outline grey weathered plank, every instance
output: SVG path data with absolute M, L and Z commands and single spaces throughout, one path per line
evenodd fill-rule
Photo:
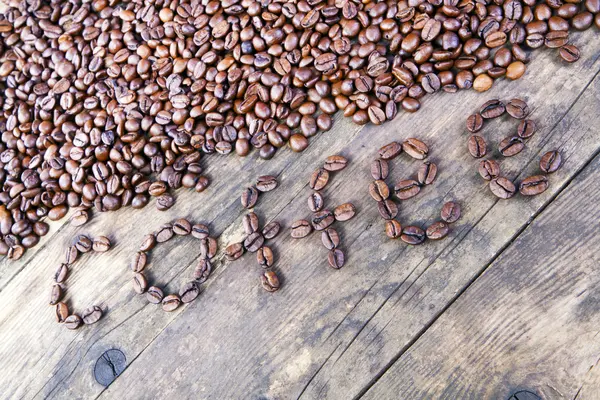
M 319 135 L 305 153 L 292 156 L 287 149 L 268 162 L 230 157 L 211 157 L 207 170 L 215 182 L 205 194 L 178 191 L 178 204 L 166 213 L 126 210 L 99 216 L 82 228 L 53 224 L 55 234 L 18 264 L 3 263 L 0 281 L 0 363 L 10 366 L 10 372 L 0 378 L 2 397 L 38 397 L 89 398 L 97 395 L 135 397 L 269 398 L 312 397 L 350 397 L 357 393 L 393 359 L 398 350 L 418 334 L 479 271 L 519 229 L 598 148 L 598 140 L 589 129 L 576 129 L 585 123 L 597 122 L 598 80 L 575 102 L 597 73 L 600 44 L 587 39 L 596 33 L 588 31 L 576 39 L 585 57 L 573 66 L 558 65 L 555 52 L 538 52 L 523 81 L 501 83 L 485 96 L 472 92 L 431 97 L 417 115 L 402 114 L 392 124 L 361 129 L 342 119 L 328 134 Z M 336 176 L 326 192 L 331 205 L 346 201 L 356 202 L 360 215 L 340 228 L 349 257 L 347 267 L 337 272 L 326 267 L 325 252 L 316 236 L 297 243 L 284 234 L 273 242 L 285 287 L 274 295 L 263 292 L 257 283 L 258 269 L 251 254 L 234 263 L 220 263 L 199 301 L 172 314 L 164 314 L 131 293 L 127 263 L 143 234 L 180 215 L 209 222 L 224 244 L 240 238 L 242 210 L 237 199 L 241 187 L 263 173 L 281 173 L 282 187 L 262 197 L 257 208 L 263 219 L 275 218 L 287 224 L 308 214 L 305 206 L 309 173 L 328 155 L 339 151 L 349 156 L 353 163 Z M 502 165 L 513 178 L 539 154 L 539 148 L 564 147 L 567 164 L 552 180 L 552 190 L 535 200 L 497 204 L 479 181 L 473 168 L 477 163 L 465 153 L 463 126 L 465 116 L 493 95 L 505 98 L 516 91 L 526 95 L 542 128 L 524 154 Z M 432 145 L 432 157 L 442 168 L 438 182 L 402 208 L 402 216 L 412 215 L 416 222 L 434 219 L 444 201 L 453 197 L 463 202 L 465 216 L 448 240 L 414 249 L 384 239 L 378 215 L 367 195 L 368 165 L 377 148 L 393 139 L 400 140 L 412 136 L 423 138 Z M 110 310 L 99 325 L 73 333 L 56 325 L 46 304 L 51 275 L 69 238 L 79 233 L 110 234 L 118 245 L 110 253 L 80 262 L 69 282 L 69 296 L 78 310 L 100 299 Z M 189 238 L 155 250 L 154 259 L 162 261 L 153 267 L 162 282 L 180 283 L 190 274 L 199 251 Z M 123 349 L 131 366 L 106 391 L 93 381 L 91 373 L 96 358 L 110 347 Z M 405 295 L 415 301 L 416 287 L 433 296 L 422 310 L 411 303 L 394 304 L 415 280 L 411 273 L 421 278 Z M 419 164 L 402 159 L 393 165 L 395 180 L 413 174 Z M 503 225 L 506 210 L 516 225 L 488 232 L 496 224 Z M 506 134 L 517 125 L 506 124 L 497 128 Z M 24 339 L 31 343 L 26 350 L 15 350 Z M 451 262 L 430 264 L 441 254 Z M 409 315 L 405 321 L 390 321 L 390 317 Z M 549 82 L 537 93 L 540 82 Z M 454 263 L 463 263 L 456 274 Z
M 600 202 L 600 155 L 594 160 L 502 254 L 485 272 L 381 378 L 362 399 L 395 399 L 400 398 L 423 399 L 441 398 L 506 399 L 517 390 L 530 390 L 545 399 L 597 399 L 600 395 L 600 380 L 598 374 L 600 358 L 600 274 L 598 270 L 600 241 Z

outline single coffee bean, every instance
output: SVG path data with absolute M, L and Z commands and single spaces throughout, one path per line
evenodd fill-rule
M 527 104 L 523 101 L 519 99 L 511 99 L 506 105 L 506 112 L 514 118 L 518 119 L 522 119 L 526 118 L 529 114 L 529 109 Z
M 421 228 L 414 226 L 408 226 L 403 228 L 402 233 L 399 238 L 404 242 L 411 245 L 418 245 L 424 242 L 426 238 L 425 232 Z
M 255 252 L 264 244 L 264 238 L 261 233 L 257 232 L 255 232 L 247 236 L 243 243 L 243 247 L 247 250 L 254 253 Z
M 174 233 L 181 236 L 185 236 L 190 234 L 192 229 L 190 222 L 185 219 L 177 219 L 177 220 L 173 222 L 172 228 L 173 232 Z
M 389 199 L 382 201 L 378 202 L 378 210 L 382 218 L 386 220 L 390 220 L 396 217 L 398 213 L 398 208 L 395 202 Z
M 338 247 L 340 243 L 340 238 L 338 233 L 335 229 L 331 228 L 328 228 L 323 231 L 322 230 L 321 239 L 323 244 L 327 249 L 331 250 Z
M 156 208 L 160 211 L 164 211 L 169 209 L 174 205 L 175 201 L 175 199 L 172 195 L 168 193 L 164 193 L 156 198 Z
M 441 239 L 447 236 L 449 230 L 449 226 L 445 222 L 439 221 L 429 226 L 426 230 L 426 235 L 428 239 L 437 240 Z
M 493 194 L 499 198 L 504 199 L 508 199 L 515 195 L 516 189 L 514 185 L 511 181 L 503 177 L 499 177 L 491 180 L 489 185 L 491 190 Z
M 269 268 L 273 265 L 274 261 L 274 256 L 272 251 L 270 247 L 266 246 L 262 246 L 257 252 L 257 260 L 258 264 L 264 268 Z
M 483 92 L 489 90 L 492 86 L 494 81 L 493 80 L 490 76 L 484 73 L 479 75 L 478 75 L 473 82 L 472 88 L 479 92 Z
M 378 153 L 379 157 L 383 160 L 389 160 L 393 159 L 399 155 L 402 151 L 402 146 L 400 143 L 396 142 L 392 142 L 380 148 Z
M 137 273 L 137 271 L 134 275 L 134 276 L 132 281 L 134 290 L 137 294 L 142 294 L 147 290 L 148 286 L 148 282 L 146 278 L 142 273 Z
M 486 180 L 491 180 L 499 176 L 500 172 L 500 168 L 498 163 L 494 160 L 482 160 L 479 164 L 478 171 L 481 177 Z
M 483 126 L 483 121 L 484 123 L 482 116 L 478 113 L 470 115 L 467 119 L 467 121 L 466 126 L 468 131 L 472 133 L 475 133 L 481 130 Z
M 375 201 L 379 202 L 388 199 L 390 194 L 389 189 L 386 183 L 382 180 L 378 180 L 373 182 L 369 186 L 369 192 L 371 196 Z
M 62 323 L 65 321 L 69 314 L 68 306 L 64 302 L 60 302 L 56 304 L 55 315 L 56 313 L 56 318 L 58 323 Z
M 308 221 L 304 220 L 297 220 L 299 221 L 294 221 L 291 226 L 291 234 L 292 238 L 303 238 L 309 235 L 312 231 L 312 227 L 310 223 Z
M 312 225 L 315 230 L 320 231 L 325 229 L 331 225 L 335 220 L 334 214 L 328 210 L 324 210 L 318 212 L 314 214 L 311 220 Z
M 215 238 L 209 237 L 201 240 L 200 243 L 201 256 L 205 258 L 211 259 L 215 256 L 218 249 L 218 243 Z
M 71 225 L 78 227 L 84 225 L 89 219 L 89 212 L 86 210 L 77 210 L 71 217 L 70 222 L 71 220 Z
M 50 305 L 55 305 L 61 300 L 63 296 L 63 292 L 61 286 L 58 284 L 54 284 L 52 287 L 51 291 L 50 300 Z
M 155 247 L 156 243 L 156 238 L 154 234 L 146 234 L 142 240 L 142 244 L 140 246 L 139 251 L 146 252 L 151 250 Z
M 308 198 L 308 206 L 310 210 L 310 211 L 315 212 L 319 211 L 323 208 L 324 204 L 324 200 L 322 194 L 319 192 L 313 192 Z
M 519 61 L 515 61 L 510 64 L 507 68 L 506 77 L 512 80 L 516 80 L 521 78 L 524 74 L 526 71 L 526 66 L 523 62 Z
M 94 239 L 92 246 L 92 249 L 96 252 L 105 252 L 109 250 L 111 246 L 111 243 L 109 239 L 105 236 L 99 236 Z
M 266 176 L 261 176 L 257 178 L 256 187 L 257 190 L 261 192 L 268 192 L 274 190 L 278 185 L 277 177 L 269 175 L 264 175 Z
M 537 127 L 534 121 L 527 119 L 525 119 L 520 122 L 518 127 L 517 130 L 517 135 L 523 139 L 527 139 L 533 136 L 533 135 L 536 131 Z
M 194 278 L 199 284 L 203 283 L 207 280 L 210 275 L 212 271 L 212 264 L 209 259 L 201 258 L 198 263 L 194 270 Z
M 244 247 L 242 243 L 233 243 L 226 247 L 224 252 L 226 257 L 228 261 L 233 261 L 239 258 L 243 255 L 244 251 Z
M 469 152 L 473 157 L 477 158 L 481 158 L 487 154 L 487 146 L 484 138 L 478 135 L 471 135 L 468 141 L 468 148 Z
M 503 102 L 498 99 L 493 99 L 488 101 L 481 107 L 480 111 L 480 115 L 485 119 L 490 119 L 499 117 L 505 113 L 506 108 Z
M 252 187 L 247 187 L 244 191 L 241 196 L 241 203 L 243 207 L 248 209 L 252 208 L 256 205 L 258 198 L 258 192 L 256 188 Z
M 69 246 L 67 249 L 65 259 L 65 263 L 68 265 L 72 265 L 77 259 L 79 255 L 79 251 L 77 250 L 76 246 Z
M 382 159 L 377 159 L 372 162 L 371 167 L 371 176 L 376 180 L 382 180 L 386 179 L 389 173 L 389 167 L 387 161 L 386 161 Z
M 510 157 L 515 155 L 521 152 L 525 146 L 523 139 L 517 136 L 511 136 L 513 137 L 508 137 L 502 140 L 499 145 L 499 150 L 502 155 L 506 157 Z
M 323 168 L 319 168 L 313 173 L 310 179 L 309 185 L 313 190 L 318 191 L 322 190 L 327 184 L 329 180 L 329 172 Z
M 72 314 L 67 317 L 64 321 L 64 323 L 67 329 L 72 330 L 78 329 L 81 326 L 82 322 L 81 317 L 75 314 Z
M 190 303 L 198 297 L 200 293 L 200 288 L 196 281 L 186 282 L 180 289 L 179 294 L 182 303 Z M 163 303 L 164 305 L 164 298 Z
M 356 215 L 356 207 L 351 203 L 345 203 L 336 207 L 333 211 L 334 216 L 336 221 L 346 221 L 352 218 Z
M 556 150 L 552 150 L 544 154 L 541 158 L 539 164 L 541 170 L 546 173 L 552 173 L 558 170 L 562 163 L 562 158 L 560 152 Z
M 76 238 L 75 244 L 74 245 L 78 251 L 82 253 L 86 253 L 92 250 L 93 245 L 93 241 L 86 236 L 84 235 L 78 235 Z
M 67 264 L 62 263 L 59 267 L 55 273 L 54 278 L 56 284 L 65 282 L 66 279 L 69 273 L 69 269 L 67 265 Z
M 202 224 L 196 224 L 192 226 L 192 230 L 191 232 L 193 237 L 197 239 L 204 239 L 208 238 L 210 233 L 208 227 Z
M 369 106 L 367 110 L 369 119 L 374 125 L 380 125 L 384 123 L 386 119 L 385 113 L 381 108 L 373 106 Z
M 348 162 L 348 160 L 344 157 L 340 155 L 333 155 L 326 158 L 323 168 L 331 172 L 339 171 L 343 169 L 347 166 Z
M 427 161 L 419 168 L 417 176 L 417 180 L 420 185 L 429 185 L 433 183 L 437 175 L 437 164 Z
M 567 30 L 562 31 L 552 31 L 547 33 L 545 37 L 545 43 L 546 47 L 551 48 L 559 48 L 567 44 L 568 40 L 569 34 Z
M 171 224 L 164 224 L 158 231 L 155 236 L 156 236 L 156 240 L 158 243 L 162 243 L 166 242 L 171 239 L 174 235 L 173 228 Z
M 547 189 L 549 185 L 547 177 L 544 175 L 538 175 L 532 176 L 526 178 L 521 182 L 519 186 L 519 190 L 522 195 L 529 196 L 537 195 L 543 193 Z
M 244 216 L 242 221 L 245 233 L 248 235 L 255 232 L 259 229 L 259 221 L 258 216 L 254 212 L 250 212 Z
M 345 263 L 345 256 L 343 252 L 343 251 L 338 248 L 337 248 L 330 250 L 330 251 L 328 255 L 328 262 L 331 267 L 335 269 L 339 269 L 342 268 Z
M 453 223 L 457 221 L 461 216 L 461 209 L 460 204 L 451 201 L 444 204 L 441 211 L 441 218 L 444 222 L 449 223 Z
M 385 222 L 385 232 L 386 234 L 389 238 L 394 239 L 399 238 L 402 233 L 402 228 L 401 224 L 397 221 L 392 219 Z
M 274 271 L 266 270 L 268 271 L 264 271 L 261 275 L 261 283 L 264 289 L 269 292 L 273 292 L 277 291 L 280 287 L 280 283 L 278 278 L 275 272 Z
M 131 269 L 135 272 L 140 272 L 145 268 L 147 261 L 147 256 L 145 252 L 137 252 L 133 260 L 131 265 Z
M 178 295 L 172 294 L 164 297 L 162 301 L 162 309 L 167 312 L 171 312 L 177 309 L 181 304 L 181 300 Z
M 402 200 L 406 200 L 415 196 L 419 193 L 421 189 L 421 185 L 417 181 L 409 179 L 410 180 L 404 180 L 400 181 L 395 185 L 393 189 L 395 194 L 398 199 Z
M 426 144 L 418 139 L 414 138 L 409 138 L 402 143 L 402 147 L 403 151 L 413 158 L 421 160 L 427 157 L 429 150 Z
M 281 228 L 280 224 L 276 221 L 272 221 L 265 226 L 262 231 L 262 234 L 266 240 L 272 239 L 277 236 Z
M 84 311 L 81 316 L 81 318 L 84 324 L 88 325 L 93 324 L 100 320 L 103 314 L 103 312 L 101 308 L 97 306 L 92 306 Z
M 580 51 L 576 46 L 571 44 L 569 44 L 562 46 L 559 50 L 559 54 L 560 58 L 566 62 L 571 63 L 573 63 L 579 60 L 580 56 Z M 596 19 L 598 19 L 598 16 L 596 16 Z
M 164 297 L 164 293 L 163 293 L 162 289 L 159 288 L 155 286 L 152 286 L 147 289 L 146 296 L 146 298 L 150 304 L 160 304 L 162 301 Z

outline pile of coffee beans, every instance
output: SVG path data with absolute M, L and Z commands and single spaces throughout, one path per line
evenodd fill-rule
M 308 207 L 313 214 L 310 220 L 303 219 L 293 222 L 291 228 L 291 234 L 292 238 L 298 239 L 306 237 L 315 230 L 321 232 L 321 240 L 323 244 L 329 251 L 328 258 L 328 262 L 331 267 L 335 269 L 341 269 L 345 263 L 346 257 L 343 251 L 339 247 L 341 242 L 339 233 L 330 226 L 337 221 L 344 222 L 354 217 L 357 211 L 355 206 L 351 202 L 344 203 L 336 207 L 331 211 L 325 208 L 325 203 L 324 198 L 321 192 L 329 182 L 331 173 L 339 171 L 345 168 L 348 163 L 347 159 L 340 155 L 334 155 L 326 158 L 323 166 L 314 171 L 310 178 L 309 185 L 313 192 L 308 198 Z
M 441 239 L 448 235 L 449 229 L 447 223 L 455 222 L 460 216 L 460 207 L 457 203 L 449 202 L 442 209 L 442 221 L 435 222 L 425 230 L 417 226 L 403 226 L 396 218 L 399 213 L 399 209 L 392 195 L 399 201 L 407 200 L 419 194 L 422 187 L 430 185 L 434 182 L 439 169 L 435 163 L 427 161 L 422 164 L 417 173 L 416 179 L 408 179 L 400 180 L 391 190 L 385 181 L 390 172 L 389 161 L 394 159 L 404 152 L 414 159 L 423 160 L 429 156 L 429 147 L 422 141 L 415 138 L 410 138 L 401 143 L 394 141 L 380 148 L 378 152 L 378 158 L 371 163 L 370 171 L 373 179 L 369 186 L 369 194 L 377 202 L 380 215 L 385 221 L 385 232 L 388 237 L 394 239 L 399 238 L 407 244 L 416 245 L 423 243 L 426 238 L 434 240 Z
M 48 230 L 35 224 L 44 218 L 60 220 L 72 206 L 79 209 L 75 223 L 83 223 L 89 216 L 85 210 L 112 211 L 124 206 L 143 207 L 155 196 L 158 210 L 170 209 L 176 199 L 170 191 L 183 186 L 201 192 L 210 184 L 199 163 L 202 153 L 247 155 L 255 147 L 266 160 L 287 144 L 294 151 L 304 151 L 311 137 L 332 127 L 332 115 L 339 110 L 358 124 L 380 124 L 395 117 L 399 109 L 416 112 L 424 95 L 439 91 L 454 92 L 460 89 L 488 90 L 497 78 L 517 79 L 524 74 L 529 57 L 526 49 L 542 47 L 559 48 L 560 57 L 569 62 L 578 59 L 580 50 L 568 43 L 569 29 L 583 30 L 600 23 L 600 1 L 518 0 L 491 1 L 451 0 L 358 2 L 351 0 L 281 2 L 253 0 L 120 2 L 74 0 L 67 2 L 9 0 L 0 18 L 0 168 L 0 231 L 3 241 L 0 253 L 16 260 Z
M 242 242 L 230 244 L 225 250 L 225 256 L 230 262 L 238 259 L 247 251 L 255 253 L 257 262 L 264 270 L 261 274 L 261 284 L 266 291 L 273 292 L 279 290 L 280 284 L 277 274 L 271 269 L 275 263 L 274 254 L 271 248 L 265 244 L 266 241 L 275 238 L 281 229 L 281 225 L 277 221 L 273 221 L 261 228 L 258 214 L 251 212 L 244 216 L 243 221 L 243 227 L 246 235 Z
M 66 286 L 66 282 L 71 268 L 80 255 L 92 251 L 102 253 L 108 251 L 111 246 L 110 240 L 104 236 L 100 236 L 95 239 L 90 239 L 88 236 L 80 235 L 75 238 L 73 245 L 69 246 L 66 251 L 65 262 L 59 266 L 54 275 L 54 283 L 52 287 L 50 299 L 50 305 L 54 306 L 56 318 L 58 323 L 63 323 L 68 329 L 73 330 L 77 329 L 83 324 L 89 325 L 97 322 L 102 317 L 103 313 L 102 308 L 96 305 L 87 308 L 81 315 L 71 312 L 66 302 L 62 302 Z
M 196 299 L 200 293 L 200 285 L 206 281 L 212 271 L 211 259 L 216 255 L 218 248 L 217 240 L 210 236 L 209 228 L 203 224 L 192 224 L 186 219 L 177 219 L 172 223 L 164 224 L 159 230 L 144 237 L 138 251 L 132 260 L 131 267 L 134 274 L 132 283 L 134 291 L 138 294 L 145 294 L 148 302 L 154 304 L 161 304 L 163 310 L 169 312 L 174 311 L 183 303 L 189 303 Z M 167 242 L 175 236 L 186 236 L 190 235 L 199 240 L 200 246 L 200 259 L 194 271 L 194 279 L 182 285 L 178 294 L 165 294 L 160 287 L 151 285 L 143 271 L 149 263 L 148 254 L 157 244 Z
M 505 103 L 498 99 L 493 99 L 484 103 L 478 112 L 469 116 L 466 123 L 467 130 L 472 133 L 467 144 L 469 153 L 476 158 L 481 158 L 488 154 L 488 147 L 484 138 L 477 133 L 483 129 L 485 121 L 503 116 L 505 113 L 520 121 L 515 134 L 504 139 L 498 145 L 499 154 L 505 157 L 511 157 L 521 152 L 525 146 L 525 142 L 534 135 L 537 129 L 536 123 L 532 120 L 526 118 L 530 115 L 530 110 L 526 102 L 520 99 L 513 99 Z M 480 161 L 478 168 L 478 172 L 483 179 L 489 182 L 490 191 L 499 198 L 506 199 L 513 197 L 518 190 L 522 195 L 529 196 L 543 193 L 548 187 L 548 178 L 544 175 L 538 175 L 527 177 L 517 186 L 507 178 L 502 176 L 499 163 L 493 158 Z M 540 161 L 540 167 L 544 173 L 554 172 L 560 167 L 562 160 L 559 152 L 555 150 L 545 154 Z
M 259 193 L 264 193 L 273 190 L 278 186 L 278 182 L 276 177 L 271 175 L 265 175 L 257 178 L 256 184 L 245 189 L 241 196 L 241 203 L 243 207 L 249 209 L 253 208 L 256 204 L 258 200 Z

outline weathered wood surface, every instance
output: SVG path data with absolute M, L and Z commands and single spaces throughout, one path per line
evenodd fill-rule
M 353 398 L 365 393 L 525 228 L 559 192 L 600 150 L 598 111 L 600 107 L 600 45 L 595 31 L 572 35 L 582 51 L 582 59 L 574 65 L 560 64 L 554 51 L 537 51 L 525 77 L 516 82 L 498 82 L 490 92 L 431 95 L 417 115 L 403 114 L 382 127 L 358 127 L 339 117 L 333 130 L 314 139 L 304 153 L 297 155 L 285 149 L 271 161 L 215 156 L 204 162 L 214 182 L 203 195 L 180 189 L 176 206 L 159 214 L 151 206 L 141 211 L 129 209 L 95 216 L 91 222 L 79 228 L 57 223 L 39 246 L 15 263 L 2 262 L 0 273 L 0 365 L 5 372 L 0 378 L 0 396 L 4 398 L 155 398 Z M 129 261 L 144 234 L 179 216 L 210 223 L 213 232 L 221 235 L 221 247 L 241 238 L 240 190 L 261 174 L 279 174 L 281 187 L 261 197 L 256 209 L 263 222 L 276 219 L 288 227 L 293 220 L 309 216 L 306 204 L 308 177 L 327 155 L 341 152 L 352 160 L 349 168 L 336 174 L 325 192 L 329 207 L 351 200 L 359 210 L 357 217 L 338 226 L 348 258 L 347 265 L 338 272 L 329 268 L 318 234 L 296 242 L 286 232 L 271 242 L 277 257 L 276 268 L 283 279 L 283 288 L 275 294 L 265 293 L 258 283 L 259 268 L 252 253 L 233 263 L 220 259 L 201 296 L 192 304 L 167 315 L 131 290 Z M 502 161 L 502 168 L 512 180 L 535 173 L 541 153 L 560 147 L 566 163 L 551 179 L 550 190 L 533 199 L 495 200 L 476 173 L 477 162 L 466 151 L 465 117 L 494 96 L 506 99 L 517 96 L 528 100 L 540 129 L 520 155 Z M 381 144 L 416 136 L 426 141 L 432 149 L 430 158 L 441 167 L 437 182 L 411 201 L 402 203 L 401 222 L 423 224 L 436 219 L 443 202 L 453 199 L 462 203 L 464 215 L 446 240 L 414 248 L 385 239 L 382 222 L 367 193 L 369 163 Z M 78 311 L 99 302 L 108 310 L 99 324 L 72 332 L 55 323 L 52 308 L 47 306 L 52 274 L 63 256 L 63 248 L 78 233 L 110 235 L 116 245 L 110 253 L 81 258 L 68 281 L 67 301 Z M 159 284 L 173 290 L 190 277 L 200 251 L 190 237 L 159 246 L 152 254 L 153 263 L 149 268 Z M 119 348 L 127 355 L 128 369 L 106 389 L 95 382 L 91 371 L 97 358 L 107 349 Z M 414 175 L 420 163 L 403 156 L 393 164 L 392 182 Z M 492 122 L 484 131 L 492 145 L 515 130 L 516 122 Z

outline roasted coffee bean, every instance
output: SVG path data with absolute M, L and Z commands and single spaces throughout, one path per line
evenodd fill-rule
M 525 119 L 520 122 L 518 127 L 517 130 L 517 135 L 523 139 L 527 139 L 533 136 L 533 135 L 536 131 L 537 127 L 534 121 L 527 119 Z
M 147 301 L 152 304 L 160 304 L 162 301 L 164 297 L 164 293 L 163 293 L 162 289 L 159 288 L 155 286 L 152 286 L 147 289 L 146 296 Z
M 264 175 L 266 176 L 261 176 L 257 178 L 256 187 L 257 190 L 261 192 L 268 192 L 275 189 L 278 185 L 277 178 L 274 176 L 268 175 Z
M 483 126 L 483 117 L 478 113 L 470 115 L 467 119 L 467 121 L 466 126 L 468 131 L 472 133 L 475 133 L 481 130 Z
M 255 232 L 259 229 L 259 221 L 258 216 L 254 212 L 250 212 L 244 216 L 242 221 L 245 233 L 248 235 Z
M 212 271 L 212 264 L 209 259 L 201 258 L 198 263 L 194 270 L 194 279 L 200 284 L 206 281 L 210 275 Z
M 424 231 L 420 228 L 415 226 L 408 226 L 404 227 L 400 236 L 400 239 L 404 242 L 411 245 L 417 245 L 421 244 L 425 241 L 426 235 Z
M 69 312 L 68 307 L 65 302 L 60 302 L 56 304 L 55 315 L 56 313 L 56 318 L 58 323 L 63 323 L 69 315 Z
M 202 256 L 210 259 L 214 257 L 215 256 L 218 249 L 218 243 L 215 238 L 210 237 L 205 238 L 207 239 L 202 239 L 200 243 L 201 253 Z
M 308 198 L 308 207 L 310 211 L 315 212 L 319 211 L 323 208 L 324 204 L 324 200 L 322 195 L 318 192 L 313 192 Z
M 478 171 L 481 177 L 486 180 L 491 180 L 499 176 L 500 172 L 500 168 L 498 163 L 494 160 L 482 160 L 479 164 Z
M 192 230 L 191 232 L 192 236 L 198 239 L 205 239 L 209 237 L 209 231 L 208 227 L 202 224 L 196 224 L 192 226 Z
M 267 246 L 262 246 L 257 252 L 257 260 L 258 264 L 264 268 L 269 268 L 273 265 L 274 261 L 274 256 L 272 250 Z
M 421 160 L 427 157 L 429 150 L 426 144 L 418 139 L 413 138 L 409 138 L 402 143 L 402 147 L 403 151 L 413 158 Z
M 190 234 L 192 229 L 190 222 L 185 219 L 177 219 L 177 220 L 173 222 L 172 228 L 173 232 L 174 233 L 181 236 L 186 236 Z
M 518 119 L 522 119 L 526 118 L 529 114 L 529 109 L 527 104 L 523 101 L 519 99 L 511 99 L 506 105 L 506 112 L 514 118 Z
M 82 253 L 86 253 L 92 250 L 93 245 L 93 241 L 86 236 L 84 235 L 78 235 L 76 238 L 74 246 L 75 246 L 78 251 Z
M 392 239 L 395 239 L 399 238 L 402 233 L 402 228 L 401 224 L 397 221 L 392 219 L 385 222 L 385 232 L 388 237 Z
M 340 238 L 338 233 L 335 229 L 331 228 L 326 228 L 328 229 L 323 230 L 321 235 L 321 239 L 323 244 L 327 249 L 331 250 L 338 247 L 340 243 Z
M 418 178 L 417 179 L 420 185 L 429 185 L 433 183 L 437 175 L 437 164 L 427 161 L 420 167 L 417 174 Z
M 261 278 L 261 283 L 264 289 L 269 292 L 273 292 L 277 291 L 280 287 L 280 283 L 278 278 L 275 272 L 273 271 L 267 270 L 262 273 Z
M 173 206 L 175 202 L 175 198 L 170 194 L 166 193 L 161 195 L 156 198 L 156 208 L 161 211 L 164 211 L 169 209 Z
M 356 207 L 351 203 L 343 203 L 335 208 L 333 211 L 334 216 L 336 221 L 346 221 L 352 218 L 356 215 Z
M 273 238 L 277 236 L 281 228 L 280 224 L 276 221 L 273 221 L 264 226 L 262 232 L 263 237 L 268 240 Z
M 498 177 L 491 180 L 489 185 L 491 190 L 493 194 L 499 198 L 504 199 L 508 199 L 515 195 L 516 189 L 513 183 L 506 178 L 502 177 Z
M 579 60 L 580 56 L 580 50 L 576 46 L 571 44 L 569 44 L 562 46 L 559 50 L 559 54 L 560 58 L 566 62 L 571 63 L 573 63 Z M 598 19 L 598 16 L 595 17 Z
M 372 162 L 371 167 L 371 176 L 376 180 L 382 180 L 386 179 L 389 173 L 389 167 L 387 161 L 386 161 L 382 159 L 377 159 Z
M 171 239 L 174 235 L 173 228 L 171 224 L 164 224 L 158 231 L 155 236 L 156 238 L 157 243 L 162 243 L 166 242 Z
M 142 294 L 147 290 L 148 286 L 148 282 L 146 278 L 142 273 L 137 273 L 137 271 L 134 275 L 132 283 L 133 283 L 133 287 L 134 291 L 138 294 Z
M 86 210 L 77 210 L 71 217 L 70 222 L 71 220 L 71 225 L 78 227 L 84 225 L 89 219 L 89 212 Z
M 96 252 L 105 252 L 109 250 L 111 246 L 111 242 L 110 241 L 107 237 L 103 236 L 98 236 L 93 240 L 92 249 Z
M 131 269 L 135 272 L 140 272 L 145 268 L 147 261 L 147 256 L 145 252 L 137 252 L 131 264 Z
M 468 148 L 469 152 L 473 157 L 478 158 L 484 157 L 487 153 L 487 146 L 484 138 L 478 135 L 471 135 L 468 141 Z
M 256 188 L 252 187 L 247 187 L 243 192 L 241 196 L 241 203 L 243 207 L 248 209 L 252 208 L 256 205 L 258 198 L 258 192 Z
M 155 247 L 156 243 L 156 237 L 152 234 L 148 234 L 146 235 L 145 235 L 140 246 L 139 251 L 141 251 L 146 252 L 151 250 Z
M 256 252 L 262 246 L 264 242 L 264 238 L 261 233 L 257 232 L 255 232 L 247 236 L 243 243 L 243 247 L 248 251 L 252 252 Z
M 64 264 L 61 264 L 57 270 L 54 275 L 54 280 L 57 284 L 65 282 L 66 279 L 69 273 L 69 269 L 68 265 L 63 263 Z
M 506 157 L 510 157 L 515 155 L 521 152 L 525 146 L 522 138 L 518 136 L 511 136 L 513 137 L 508 137 L 502 140 L 499 145 L 499 150 L 502 155 Z
M 172 294 L 164 297 L 162 301 L 162 309 L 167 312 L 171 312 L 175 310 L 180 306 L 182 301 L 181 300 L 178 295 Z
M 239 258 L 243 255 L 244 251 L 244 247 L 242 243 L 235 243 L 226 247 L 224 252 L 226 257 L 228 261 L 233 261 Z
M 567 30 L 562 31 L 552 31 L 547 33 L 545 37 L 545 43 L 546 47 L 551 48 L 559 48 L 567 44 L 569 35 Z
M 337 248 L 330 250 L 329 254 L 328 255 L 328 262 L 331 267 L 335 269 L 339 269 L 343 267 L 345 263 L 345 255 L 341 249 Z
M 369 192 L 371 196 L 375 201 L 379 202 L 388 199 L 390 194 L 389 188 L 386 183 L 382 180 L 376 180 L 369 185 Z
M 444 222 L 449 223 L 453 223 L 457 221 L 461 216 L 461 209 L 460 204 L 451 201 L 444 204 L 441 211 L 441 218 Z
M 320 231 L 325 229 L 331 225 L 335 220 L 334 214 L 328 210 L 323 210 L 313 214 L 311 221 L 312 226 L 315 230 Z
M 200 293 L 200 289 L 198 283 L 194 281 L 185 283 L 180 289 L 179 294 L 182 303 L 190 303 L 198 297 Z M 163 310 L 164 308 L 164 298 L 163 300 Z
M 562 163 L 562 158 L 560 152 L 556 150 L 552 150 L 544 154 L 541 158 L 539 164 L 541 170 L 546 173 L 552 173 L 558 170 Z
M 348 162 L 348 161 L 345 157 L 338 155 L 334 155 L 326 158 L 323 168 L 328 171 L 332 172 L 339 171 L 343 169 L 347 166 Z
M 291 235 L 292 237 L 297 239 L 299 238 L 303 238 L 309 235 L 312 231 L 312 227 L 309 221 L 303 220 L 299 220 L 294 222 L 293 222 L 291 226 Z
M 515 61 L 508 65 L 506 73 L 506 77 L 512 80 L 516 80 L 521 78 L 524 74 L 526 71 L 526 66 L 523 62 L 519 61 Z
M 378 202 L 378 210 L 382 218 L 386 220 L 390 220 L 396 217 L 398 213 L 398 208 L 395 202 L 389 199 L 382 201 Z
M 406 200 L 411 198 L 415 196 L 419 193 L 421 189 L 421 185 L 417 181 L 409 179 L 410 180 L 404 180 L 400 181 L 394 186 L 393 190 L 397 198 L 401 200 Z
M 522 195 L 529 196 L 537 195 L 543 193 L 547 189 L 549 184 L 546 175 L 537 175 L 535 176 L 531 176 L 526 178 L 520 183 L 519 187 L 519 191 Z
M 383 160 L 389 160 L 393 159 L 399 155 L 402 151 L 403 149 L 401 144 L 397 142 L 392 142 L 380 148 L 378 153 L 379 157 Z
M 323 189 L 327 184 L 329 180 L 329 173 L 325 168 L 320 168 L 314 171 L 310 179 L 309 186 L 314 190 L 319 191 Z
M 448 225 L 444 222 L 438 221 L 429 226 L 426 230 L 426 235 L 428 239 L 437 240 L 441 239 L 447 236 L 449 229 Z
M 79 255 L 79 251 L 77 250 L 76 246 L 73 245 L 68 247 L 66 253 L 65 259 L 65 263 L 68 265 L 72 265 L 77 259 Z
M 82 320 L 80 319 L 82 318 L 77 315 L 73 314 L 67 317 L 64 321 L 64 325 L 65 325 L 67 329 L 72 330 L 78 329 L 82 324 Z
M 55 284 L 52 286 L 50 300 L 50 305 L 55 305 L 61 300 L 63 296 L 63 292 L 61 287 L 59 284 Z
M 101 308 L 97 306 L 92 306 L 84 311 L 81 316 L 81 318 L 84 324 L 88 325 L 93 324 L 100 320 L 103 314 L 103 312 Z
M 480 115 L 485 119 L 497 118 L 504 114 L 506 108 L 503 102 L 498 99 L 493 99 L 488 101 L 481 107 L 480 111 Z

